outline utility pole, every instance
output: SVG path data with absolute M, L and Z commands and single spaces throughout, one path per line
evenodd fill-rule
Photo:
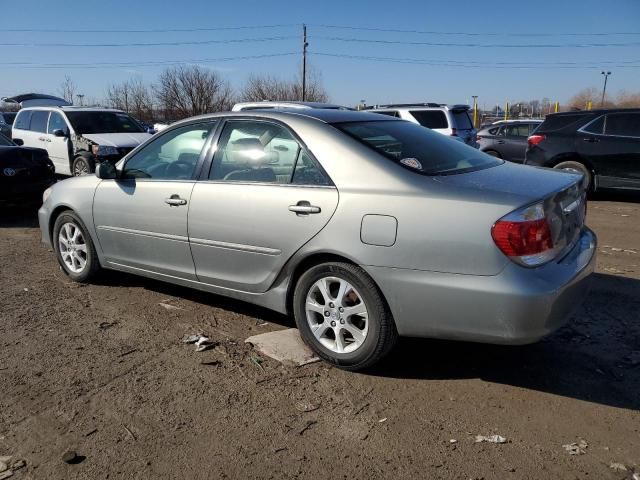
M 476 95 L 472 95 L 473 101 L 473 127 L 477 129 L 477 119 L 478 115 L 477 100 L 478 96 Z
M 601 101 L 601 105 L 599 106 L 603 107 L 604 105 L 605 96 L 607 83 L 607 79 L 610 74 L 611 76 L 611 72 L 609 71 L 601 71 L 601 75 L 605 76 L 604 77 L 604 82 L 602 96 Z
M 303 24 L 303 52 L 302 75 L 302 101 L 306 101 L 306 67 L 307 49 L 308 45 L 307 38 L 307 29 L 306 24 Z

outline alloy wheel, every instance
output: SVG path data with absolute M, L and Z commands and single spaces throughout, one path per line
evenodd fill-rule
M 305 305 L 306 318 L 312 333 L 318 342 L 331 351 L 337 353 L 349 353 L 358 349 L 364 342 L 367 336 L 369 324 L 367 307 L 361 295 L 349 282 L 342 278 L 333 276 L 322 278 L 313 283 L 307 294 Z
M 74 163 L 73 168 L 73 172 L 74 176 L 79 176 L 88 175 L 89 173 L 89 168 L 87 162 L 83 160 L 79 160 Z
M 59 252 L 64 263 L 69 270 L 74 273 L 79 273 L 83 271 L 87 263 L 87 246 L 81 230 L 75 223 L 68 222 L 63 224 L 59 231 L 58 242 Z

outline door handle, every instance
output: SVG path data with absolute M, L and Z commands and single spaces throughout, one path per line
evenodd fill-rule
M 598 143 L 600 140 L 594 137 L 586 137 L 588 138 L 583 138 L 584 143 L 585 142 L 592 143 Z
M 499 144 L 503 144 L 506 142 L 503 140 L 498 140 L 497 143 Z
M 171 206 L 180 206 L 185 205 L 187 204 L 187 200 L 180 198 L 180 196 L 176 194 L 172 194 L 169 198 L 166 198 L 164 202 Z
M 42 141 L 46 141 L 46 138 L 44 137 L 39 137 L 38 140 Z
M 321 212 L 321 208 L 317 206 L 312 205 L 307 201 L 300 201 L 295 205 L 291 205 L 288 207 L 289 211 L 294 212 L 299 215 L 317 214 Z

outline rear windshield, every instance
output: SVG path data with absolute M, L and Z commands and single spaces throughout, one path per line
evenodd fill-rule
M 79 134 L 104 133 L 144 133 L 143 128 L 130 117 L 126 114 L 121 112 L 95 111 L 83 111 L 75 112 L 67 111 L 66 114 L 75 132 Z
M 451 112 L 455 123 L 454 128 L 461 129 L 472 129 L 472 123 L 469 116 L 468 112 L 466 110 L 460 111 L 456 110 Z
M 580 121 L 586 119 L 590 116 L 587 114 L 571 114 L 569 115 L 552 115 L 548 116 L 540 126 L 535 130 L 538 132 L 548 132 L 558 130 Z
M 344 132 L 367 146 L 397 163 L 420 173 L 428 175 L 446 175 L 487 168 L 501 164 L 501 160 L 485 154 L 474 148 L 441 134 L 426 129 L 414 123 L 401 121 L 381 121 L 353 122 L 334 123 L 333 126 Z
M 16 116 L 16 113 L 2 113 L 1 115 L 5 123 L 9 125 L 12 125 Z

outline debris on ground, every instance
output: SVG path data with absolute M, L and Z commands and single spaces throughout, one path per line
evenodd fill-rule
M 213 360 L 211 361 L 204 361 L 200 362 L 201 365 L 206 366 L 217 366 L 221 364 L 222 363 L 218 360 Z
M 185 335 L 182 339 L 182 343 L 189 344 L 195 344 L 196 348 L 195 352 L 201 352 L 210 349 L 217 344 L 209 338 L 202 334 L 193 334 L 191 335 Z
M 615 471 L 627 471 L 627 469 L 625 465 L 620 463 L 611 463 L 609 467 L 610 468 Z
M 65 463 L 72 465 L 78 464 L 82 462 L 85 458 L 84 456 L 79 455 L 73 450 L 68 449 L 64 452 L 62 456 L 62 461 Z
M 260 370 L 264 371 L 264 367 L 262 365 L 263 359 L 257 356 L 253 356 L 253 355 L 250 357 L 253 364 L 254 363 Z
M 476 435 L 475 439 L 475 443 L 485 442 L 492 443 L 503 444 L 507 442 L 507 440 L 505 437 L 498 435 L 492 435 L 488 436 L 480 435 Z
M 378 419 L 378 423 L 383 423 L 387 421 L 387 417 L 383 418 L 379 420 Z
M 244 343 L 251 343 L 261 353 L 282 363 L 296 366 L 300 366 L 319 361 L 319 359 L 304 343 L 301 338 L 297 329 L 286 329 L 252 336 L 246 339 Z
M 635 473 L 632 475 L 632 479 L 635 480 L 640 480 L 640 473 Z
M 14 473 L 10 470 L 6 470 L 6 471 L 0 473 L 0 480 L 3 480 L 8 478 L 12 476 L 13 474 Z
M 585 440 L 581 439 L 579 442 L 575 442 L 561 446 L 571 455 L 578 455 L 585 454 L 588 444 Z
M 161 302 L 158 304 L 167 310 L 184 310 L 183 308 L 167 303 L 163 302 Z
M 295 407 L 298 411 L 305 412 L 309 412 L 317 410 L 320 406 L 317 404 L 312 403 L 308 402 L 296 402 Z
M 11 470 L 14 471 L 24 468 L 26 466 L 26 462 L 23 460 L 18 460 L 11 464 Z
M 309 428 L 317 423 L 318 422 L 314 420 L 310 420 L 305 423 L 305 424 L 298 432 L 299 435 L 303 435 L 305 431 L 307 431 Z
M 458 442 L 457 441 L 456 439 L 450 439 L 449 442 L 450 444 L 454 444 Z

